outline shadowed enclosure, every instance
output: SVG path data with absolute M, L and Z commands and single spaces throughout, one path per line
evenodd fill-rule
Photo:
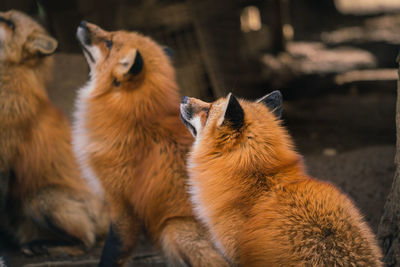
M 77 89 L 83 86 L 88 79 L 88 67 L 75 36 L 77 28 L 81 20 L 92 22 L 109 31 L 122 29 L 141 32 L 173 50 L 173 64 L 181 94 L 211 101 L 232 92 L 237 96 L 253 100 L 274 90 L 280 90 L 283 95 L 283 124 L 294 138 L 296 149 L 303 156 L 310 175 L 334 183 L 353 199 L 376 234 L 395 172 L 394 158 L 396 150 L 396 81 L 398 77 L 396 59 L 400 42 L 400 4 L 394 0 L 377 1 L 333 0 L 200 0 L 133 0 L 84 0 L 1 0 L 0 11 L 18 9 L 36 18 L 58 41 L 52 80 L 48 88 L 49 99 L 71 119 Z M 100 256 L 102 244 L 98 245 L 86 255 L 73 257 L 60 256 L 55 258 L 47 256 L 26 257 L 10 244 L 7 235 L 1 235 L 0 254 L 5 250 L 9 266 L 96 266 Z M 164 259 L 143 236 L 132 257 L 132 266 L 164 266 Z M 0 178 L 0 193 L 4 187 Z M 397 261 L 387 261 L 394 267 Z M 0 214 L 3 209 L 0 197 Z

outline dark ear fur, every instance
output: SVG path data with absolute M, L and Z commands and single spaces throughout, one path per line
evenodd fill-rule
M 58 45 L 58 44 L 57 40 L 50 36 L 44 33 L 42 33 L 36 32 L 31 35 L 26 45 L 27 45 L 28 50 L 32 52 L 33 53 L 38 52 L 44 55 L 50 55 L 54 53 Z
M 256 101 L 257 103 L 261 103 L 260 102 L 267 106 L 275 115 L 278 118 L 280 118 L 282 113 L 282 95 L 280 91 L 276 90 L 265 96 L 261 98 Z
M 238 130 L 243 126 L 244 122 L 244 112 L 240 104 L 234 95 L 230 93 L 228 97 L 229 97 L 228 102 L 224 116 L 223 124 L 228 124 L 233 129 Z
M 137 75 L 141 73 L 144 64 L 143 59 L 140 52 L 137 49 L 134 62 L 131 67 L 129 71 L 130 74 L 133 75 Z
M 174 52 L 170 47 L 166 46 L 164 46 L 163 49 L 165 54 L 172 60 L 174 59 Z
M 116 66 L 114 67 L 113 71 L 114 79 L 115 77 L 114 84 L 115 86 L 119 86 L 120 83 L 133 75 L 134 76 L 139 75 L 143 70 L 143 66 L 144 64 L 143 59 L 140 52 L 136 49 L 132 49 L 126 53 L 123 58 L 121 58 Z

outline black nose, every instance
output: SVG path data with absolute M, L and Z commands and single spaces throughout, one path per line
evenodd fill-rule
M 83 28 L 84 28 L 88 27 L 85 25 L 87 25 L 86 21 L 81 21 L 79 26 Z
M 183 96 L 181 100 L 182 105 L 183 104 L 187 104 L 189 102 L 189 98 L 187 96 Z

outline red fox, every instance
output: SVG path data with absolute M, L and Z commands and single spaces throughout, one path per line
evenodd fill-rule
M 0 228 L 8 233 L 23 249 L 24 253 L 62 253 L 75 254 L 83 252 L 94 244 L 97 236 L 106 234 L 109 222 L 105 202 L 93 194 L 80 175 L 79 168 L 72 151 L 71 134 L 68 121 L 49 101 L 46 90 L 46 86 L 51 74 L 53 60 L 51 56 L 57 48 L 57 41 L 53 38 L 37 23 L 23 13 L 13 10 L 6 12 L 0 12 L 0 182 Z
M 90 68 L 90 78 L 87 84 L 79 90 L 76 105 L 73 143 L 83 170 L 87 178 L 100 192 L 104 192 L 110 204 L 112 225 L 104 248 L 100 266 L 124 265 L 133 250 L 140 228 L 144 226 L 149 237 L 163 252 L 169 264 L 175 266 L 227 266 L 227 262 L 214 247 L 207 231 L 194 217 L 187 191 L 187 176 L 185 164 L 186 156 L 193 139 L 179 120 L 179 94 L 172 65 L 164 49 L 152 40 L 138 33 L 122 31 L 108 32 L 93 24 L 82 22 L 78 28 L 77 35 Z
M 207 103 L 197 99 L 184 97 L 181 102 L 181 118 L 195 139 L 188 161 L 188 168 L 191 200 L 197 216 L 209 229 L 216 247 L 235 265 L 246 266 L 382 266 L 380 249 L 372 232 L 351 200 L 333 185 L 310 177 L 306 174 L 301 156 L 294 151 L 291 139 L 279 120 L 282 108 L 282 99 L 280 91 L 275 91 L 254 102 L 237 99 L 231 94 L 212 103 Z

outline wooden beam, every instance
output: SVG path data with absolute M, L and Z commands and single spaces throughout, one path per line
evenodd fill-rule
M 395 162 L 396 168 L 395 174 L 391 189 L 387 198 L 384 208 L 384 212 L 382 216 L 378 230 L 378 234 L 383 250 L 385 266 L 400 266 L 400 67 L 398 73 L 399 77 L 397 85 L 398 86 L 396 110 L 396 126 L 397 138 Z M 400 53 L 397 59 L 397 63 L 400 63 Z

